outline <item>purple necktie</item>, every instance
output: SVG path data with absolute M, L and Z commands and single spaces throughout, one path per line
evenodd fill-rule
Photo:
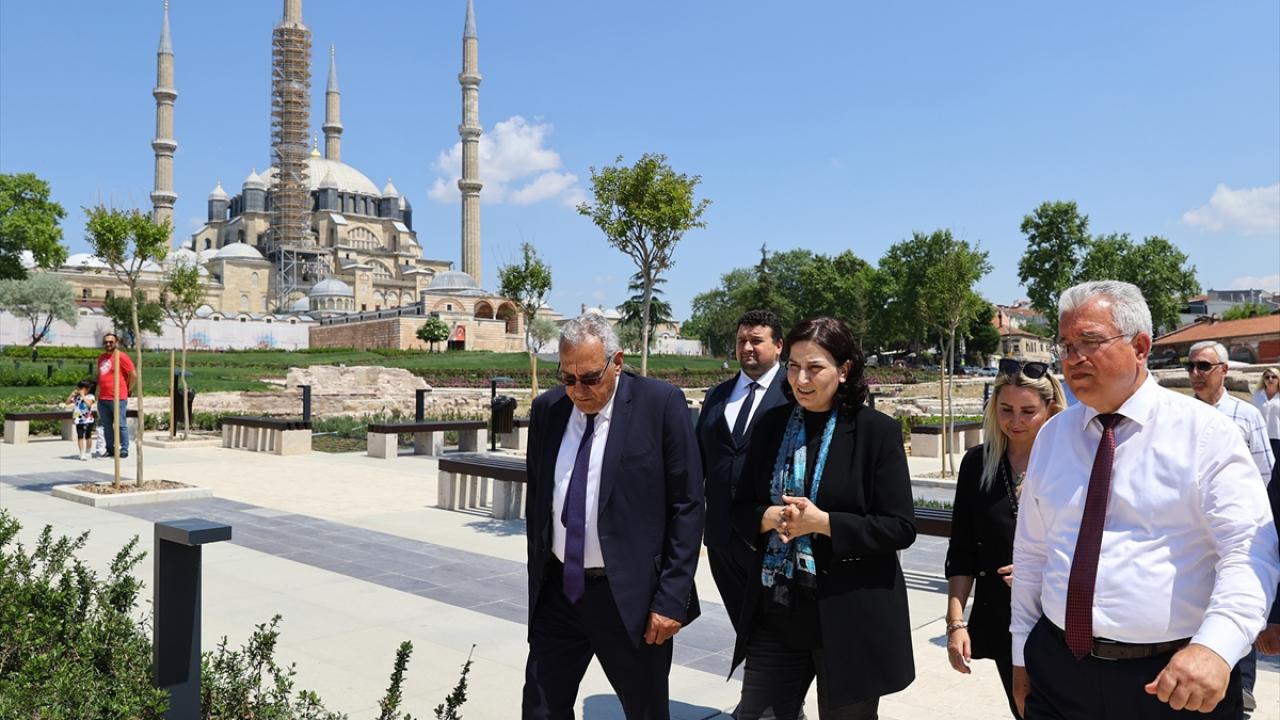
M 1069 648 L 1078 661 L 1089 654 L 1093 647 L 1092 610 L 1101 543 L 1105 522 L 1116 443 L 1114 427 L 1123 416 L 1116 414 L 1099 414 L 1098 418 L 1104 430 L 1095 455 L 1069 578 L 1065 615 L 1065 636 Z
M 576 455 L 561 515 L 561 521 L 565 528 L 563 590 L 570 603 L 576 603 L 583 596 L 585 589 L 585 570 L 584 566 L 587 480 L 594 429 L 595 414 L 587 414 L 585 428 Z

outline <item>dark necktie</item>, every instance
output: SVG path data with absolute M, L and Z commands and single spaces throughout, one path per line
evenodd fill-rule
M 1092 612 L 1101 542 L 1105 523 L 1114 455 L 1116 446 L 1114 428 L 1123 416 L 1116 414 L 1099 414 L 1098 418 L 1104 430 L 1095 455 L 1069 578 L 1065 618 L 1065 634 L 1068 647 L 1077 659 L 1081 659 L 1091 652 L 1093 645 Z
M 753 381 L 748 384 L 746 397 L 739 411 L 732 430 L 732 436 L 735 444 L 741 444 L 743 440 L 751 411 L 753 406 L 754 391 L 761 386 L 757 383 Z
M 584 566 L 587 480 L 596 414 L 587 414 L 585 428 L 576 455 L 562 511 L 561 520 L 565 528 L 563 590 L 570 603 L 575 603 L 583 596 L 585 589 L 585 570 Z

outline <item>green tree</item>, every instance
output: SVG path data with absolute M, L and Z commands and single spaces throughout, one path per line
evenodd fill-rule
M 735 344 L 737 320 L 749 309 L 749 294 L 754 287 L 753 271 L 748 268 L 739 268 L 722 275 L 720 286 L 699 294 L 692 299 L 690 317 L 683 325 L 682 332 L 685 336 L 698 338 L 712 355 L 731 355 Z
M 544 316 L 535 317 L 531 325 L 530 334 L 535 344 L 535 349 L 540 349 L 557 338 L 559 334 L 559 328 L 553 320 Z
M 416 332 L 416 336 L 424 342 L 429 343 L 431 351 L 435 351 L 436 344 L 447 340 L 449 336 L 450 330 L 448 324 L 438 317 L 430 316 L 425 322 Z
M 134 335 L 131 324 L 135 305 L 125 297 L 112 295 L 103 301 L 103 314 L 112 322 L 112 332 L 118 336 L 122 347 L 133 349 L 141 348 L 140 337 Z M 137 295 L 137 308 L 139 329 L 142 334 L 160 335 L 163 331 L 163 321 L 166 314 L 163 306 L 159 303 L 145 300 L 145 295 L 140 290 Z
M 1026 288 L 1033 307 L 1047 318 L 1055 336 L 1057 331 L 1057 306 L 1059 294 L 1074 283 L 1078 267 L 1089 243 L 1088 229 L 1089 217 L 1080 213 L 1074 201 L 1053 201 L 1041 204 L 1032 214 L 1025 216 L 1021 224 L 1021 232 L 1027 237 L 1028 245 L 1019 263 L 1019 280 Z
M 525 343 L 531 370 L 531 397 L 536 397 L 539 391 L 537 368 L 537 348 L 532 333 L 534 319 L 547 302 L 547 298 L 552 286 L 551 269 L 541 260 L 532 244 L 523 242 L 520 262 L 500 267 L 498 272 L 500 281 L 499 294 L 516 305 L 523 316 L 525 332 Z
M 1172 329 L 1177 326 L 1179 312 L 1189 298 L 1200 292 L 1193 265 L 1187 265 L 1188 257 L 1169 241 L 1159 236 L 1148 236 L 1139 244 L 1132 243 L 1127 234 L 1112 234 L 1092 238 L 1073 282 L 1096 280 L 1118 280 L 1132 283 L 1140 289 L 1150 309 L 1155 331 Z
M 817 254 L 798 272 L 797 295 L 794 301 L 797 310 L 795 320 L 819 316 L 831 316 L 843 320 L 850 328 L 859 344 L 866 348 L 870 326 L 870 294 L 874 279 L 875 269 L 848 250 L 833 257 Z
M 1000 345 L 1000 337 L 999 332 L 992 321 L 994 315 L 991 307 L 988 303 L 985 307 L 979 308 L 971 317 L 965 331 L 966 349 L 973 365 L 985 365 L 986 357 L 997 352 Z
M 657 279 L 672 266 L 674 250 L 687 231 L 706 226 L 701 217 L 710 203 L 708 199 L 695 200 L 694 191 L 702 178 L 677 173 L 669 166 L 665 155 L 646 153 L 631 167 L 622 166 L 623 156 L 617 156 L 616 165 L 591 170 L 594 205 L 583 202 L 577 209 L 579 213 L 590 218 L 603 232 L 611 245 L 632 259 L 643 278 L 643 344 L 641 348 L 641 375 L 647 375 L 649 322 L 653 287 Z
M 181 356 L 180 374 L 183 417 L 183 439 L 188 438 L 190 427 L 189 407 L 186 399 L 189 393 L 187 373 L 188 328 L 205 302 L 207 287 L 200 275 L 200 268 L 196 262 L 181 261 L 174 264 L 166 271 L 163 290 L 161 294 L 161 306 L 164 312 L 180 330 Z M 177 419 L 170 423 L 172 437 L 172 429 Z
M 37 345 L 47 336 L 54 321 L 59 320 L 73 326 L 78 323 L 71 285 L 54 275 L 43 273 L 36 273 L 24 279 L 0 279 L 0 310 L 5 310 L 30 324 L 29 343 L 34 358 Z
M 1235 305 L 1225 311 L 1222 316 L 1221 320 L 1233 320 L 1264 316 L 1271 314 L 1271 308 L 1267 305 L 1261 303 L 1247 302 L 1246 303 Z
M 86 225 L 88 243 L 96 256 L 104 262 L 115 277 L 127 287 L 131 306 L 132 332 L 135 339 L 141 339 L 138 286 L 143 272 L 150 269 L 147 265 L 161 262 L 166 258 L 171 230 L 169 222 L 157 223 L 138 210 L 120 211 L 100 206 L 85 210 L 88 217 Z M 144 480 L 144 442 L 136 442 L 136 481 L 140 486 Z M 143 355 L 140 341 L 136 347 L 134 364 L 139 378 L 143 378 Z M 144 395 L 139 387 L 137 398 L 139 428 L 145 425 Z
M 22 262 L 22 254 L 30 251 L 38 268 L 51 269 L 58 267 L 67 260 L 67 249 L 61 244 L 62 232 L 58 224 L 66 212 L 59 203 L 50 200 L 50 185 L 32 173 L 0 174 L 0 279 L 21 279 L 27 277 L 27 271 Z
M 1038 336 L 1052 339 L 1054 336 L 1054 331 L 1047 323 L 1031 322 L 1023 325 L 1021 329 Z
M 631 277 L 627 290 L 633 294 L 616 308 L 621 315 L 616 329 L 625 348 L 639 348 L 645 337 L 643 321 L 643 278 L 637 273 Z M 661 325 L 673 322 L 673 312 L 669 302 L 662 297 L 664 291 L 661 286 L 666 283 L 666 278 L 657 278 L 652 291 L 648 329 L 648 337 L 649 349 L 652 350 L 655 343 L 654 330 Z

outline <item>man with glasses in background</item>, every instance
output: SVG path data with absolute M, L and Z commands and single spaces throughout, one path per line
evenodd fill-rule
M 129 442 L 127 416 L 127 404 L 131 389 L 138 388 L 138 375 L 133 362 L 127 354 L 118 350 L 118 337 L 113 333 L 106 333 L 103 337 L 103 351 L 97 359 L 98 377 L 96 394 L 101 422 L 105 438 L 106 451 L 103 457 L 111 457 L 118 451 L 121 458 L 128 458 Z M 117 388 L 115 382 L 116 371 L 114 365 L 117 358 L 119 362 L 119 376 L 123 387 Z M 119 423 L 120 448 L 115 447 L 115 423 Z M 119 415 L 116 414 L 117 398 Z
M 589 312 L 563 325 L 559 343 L 561 384 L 534 399 L 530 415 L 526 503 L 529 593 L 529 645 L 521 716 L 526 719 L 574 718 L 579 684 L 593 656 L 599 660 L 629 720 L 668 719 L 668 683 L 674 635 L 700 614 L 694 581 L 699 556 L 704 517 L 702 471 L 690 416 L 683 393 L 670 384 L 622 372 L 623 356 L 616 334 L 604 315 Z
M 1270 477 L 1274 461 L 1262 416 L 1256 407 L 1231 395 L 1225 387 L 1228 370 L 1228 352 L 1222 344 L 1214 341 L 1202 341 L 1191 346 L 1187 368 L 1195 397 L 1203 402 L 1213 406 L 1233 421 L 1239 429 L 1259 471 L 1260 481 L 1265 485 Z M 1244 711 L 1252 711 L 1257 707 L 1253 692 L 1256 678 L 1257 650 L 1252 649 L 1239 663 Z
M 1276 531 L 1263 484 L 1237 428 L 1223 414 L 1185 395 L 1161 387 L 1144 367 L 1153 341 L 1150 311 L 1138 288 L 1127 282 L 1087 282 L 1063 291 L 1059 303 L 1059 352 L 1066 380 L 1080 402 L 1046 422 L 1037 437 L 1025 479 L 1015 535 L 1011 625 L 1015 699 L 1028 719 L 1124 720 L 1204 715 L 1214 718 L 1239 718 L 1243 712 L 1239 670 L 1232 670 L 1262 630 L 1280 574 Z

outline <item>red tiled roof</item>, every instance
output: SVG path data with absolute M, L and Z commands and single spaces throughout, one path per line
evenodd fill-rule
M 1153 343 L 1157 346 L 1180 344 L 1205 340 L 1215 340 L 1273 334 L 1280 334 L 1280 315 L 1273 314 L 1264 316 L 1227 321 L 1195 323 L 1173 331 L 1159 338 Z

